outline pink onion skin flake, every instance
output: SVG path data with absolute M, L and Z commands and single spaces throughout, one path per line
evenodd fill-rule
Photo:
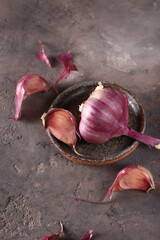
M 38 41 L 40 45 L 42 50 L 39 52 L 37 56 L 40 61 L 45 61 L 48 66 L 51 67 L 52 67 L 50 62 L 45 52 L 44 47 L 44 46 L 41 40 Z
M 57 80 L 54 85 L 55 90 L 56 89 L 56 85 L 61 79 L 65 78 L 65 79 L 69 76 L 71 71 L 78 71 L 78 70 L 74 63 L 71 55 L 71 51 L 67 51 L 69 52 L 65 52 L 55 58 L 64 66 L 64 68 L 60 74 Z
M 92 239 L 92 238 L 94 231 L 92 230 L 88 230 L 82 237 L 80 240 L 88 240 Z
M 48 91 L 48 90 L 50 87 L 49 82 L 45 80 L 45 79 L 40 76 L 36 74 L 29 74 L 31 75 L 26 75 L 22 77 L 18 83 L 16 88 L 15 103 L 16 109 L 15 114 L 13 118 L 14 120 L 18 120 L 20 117 L 21 108 L 23 100 L 28 96 L 35 93 L 43 91 Z

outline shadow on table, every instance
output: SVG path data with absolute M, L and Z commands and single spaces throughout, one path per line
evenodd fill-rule
M 21 120 L 26 121 L 35 121 L 41 118 L 42 114 L 45 112 L 47 112 L 50 107 L 50 106 L 54 99 L 57 95 L 55 91 L 52 89 L 51 88 L 48 92 L 44 92 L 36 93 L 27 97 L 22 104 L 21 119 Z

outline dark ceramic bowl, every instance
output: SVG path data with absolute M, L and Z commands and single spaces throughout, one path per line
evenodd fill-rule
M 77 141 L 76 150 L 84 156 L 80 156 L 75 153 L 71 147 L 58 140 L 53 136 L 49 136 L 57 151 L 67 158 L 78 163 L 89 165 L 104 165 L 109 164 L 124 158 L 128 155 L 138 146 L 139 142 L 130 138 L 126 136 L 122 136 L 110 139 L 110 140 L 102 144 L 90 144 L 86 142 L 82 139 Z M 51 107 L 58 108 L 63 108 L 69 110 L 76 118 L 79 125 L 80 118 L 79 105 L 86 100 L 99 83 L 91 81 L 89 82 L 84 82 L 73 86 L 67 89 L 60 94 L 58 96 L 52 103 Z M 109 87 L 113 89 L 116 89 L 124 95 L 128 96 L 129 102 L 129 123 L 130 127 L 140 132 L 144 132 L 145 126 L 145 118 L 144 113 L 142 107 L 131 93 L 125 89 L 117 85 L 102 81 L 102 83 L 105 87 Z

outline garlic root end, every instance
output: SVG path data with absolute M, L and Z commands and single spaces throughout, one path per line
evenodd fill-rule
M 44 127 L 45 125 L 45 119 L 46 113 L 43 113 L 43 115 L 41 117 L 42 123 Z
M 155 144 L 155 148 L 159 150 L 160 150 L 160 143 L 156 145 Z

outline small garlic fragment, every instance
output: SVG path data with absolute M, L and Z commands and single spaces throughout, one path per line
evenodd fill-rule
M 40 44 L 42 50 L 38 53 L 38 56 L 37 56 L 40 61 L 45 61 L 48 66 L 51 67 L 51 64 L 45 52 L 44 47 L 44 46 L 41 40 L 39 40 L 39 44 Z
M 82 103 L 83 104 L 79 105 L 79 111 L 81 112 L 84 104 Z
M 101 202 L 104 202 L 109 196 L 110 194 L 110 200 L 112 196 L 112 194 L 115 190 L 116 192 L 121 191 L 132 189 L 141 190 L 148 192 L 152 189 L 155 189 L 155 186 L 153 178 L 149 170 L 139 165 L 132 165 L 127 167 L 126 167 L 119 172 L 114 182 L 110 188 L 109 189 L 103 201 Z
M 92 238 L 94 231 L 92 230 L 88 230 L 82 237 L 80 240 L 88 240 L 92 239 Z
M 60 221 L 60 228 L 61 226 L 60 232 L 50 235 L 48 235 L 41 239 L 42 240 L 59 240 L 60 236 L 63 232 L 63 225 Z
M 70 74 L 71 71 L 78 71 L 78 70 L 74 63 L 71 55 L 71 51 L 66 51 L 68 52 L 65 52 L 55 58 L 64 66 L 64 67 L 54 85 L 55 86 L 53 86 L 56 91 L 57 92 L 58 92 L 56 86 L 59 81 L 64 78 L 67 79 Z
M 95 88 L 95 92 L 97 90 L 102 90 L 104 87 L 102 83 L 100 82 L 98 82 L 98 86 Z

